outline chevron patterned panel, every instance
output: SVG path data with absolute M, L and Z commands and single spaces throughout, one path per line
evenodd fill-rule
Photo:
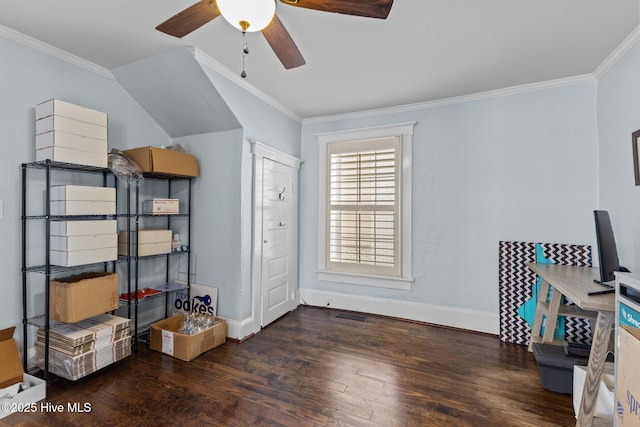
M 518 308 L 532 298 L 532 287 L 536 282 L 538 276 L 526 267 L 526 263 L 536 261 L 536 243 L 508 241 L 499 241 L 499 273 L 500 339 L 505 342 L 528 345 L 531 329 L 529 325 L 518 313 Z M 541 244 L 545 258 L 554 263 L 564 265 L 591 266 L 591 247 L 587 245 L 557 244 Z M 591 343 L 591 331 L 589 321 L 584 319 L 565 317 L 565 336 L 568 341 Z
M 590 267 L 592 266 L 591 246 L 587 245 L 555 244 L 542 244 L 544 256 L 555 263 L 563 265 L 572 265 Z M 572 317 L 565 317 L 565 339 L 568 341 L 590 344 L 592 335 L 589 319 L 576 318 Z M 571 300 L 567 300 L 568 304 L 572 304 Z
M 526 267 L 526 263 L 535 261 L 535 243 L 502 241 L 499 244 L 499 286 L 500 308 L 500 339 L 505 342 L 527 345 L 531 329 L 525 320 L 518 315 L 518 307 L 532 297 L 531 284 L 535 282 L 535 274 Z

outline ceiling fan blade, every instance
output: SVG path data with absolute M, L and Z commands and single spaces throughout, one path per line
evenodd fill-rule
M 184 10 L 157 26 L 156 29 L 160 31 L 175 37 L 181 38 L 204 25 L 220 15 L 220 12 L 214 0 L 202 0 L 197 3 Z
M 381 19 L 386 19 L 392 7 L 393 0 L 279 0 L 283 3 L 294 6 L 328 12 Z
M 267 27 L 262 30 L 262 33 L 279 59 L 286 69 L 296 68 L 305 64 L 306 63 L 295 43 L 282 23 L 275 14 L 272 21 Z

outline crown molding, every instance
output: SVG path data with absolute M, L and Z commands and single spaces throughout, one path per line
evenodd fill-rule
M 195 47 L 189 47 L 189 49 L 197 61 L 205 65 L 215 71 L 258 98 L 297 122 L 301 122 L 303 119 L 294 112 L 267 95 L 263 92 L 251 85 L 245 80 L 237 76 L 237 74 L 230 71 L 229 69 L 219 62 Z
M 390 107 L 353 112 L 335 115 L 329 115 L 302 119 L 303 124 L 310 124 L 369 117 L 377 115 L 384 115 L 408 112 L 464 103 L 531 92 L 572 85 L 595 82 L 597 81 L 596 77 L 592 74 L 584 75 L 516 86 L 455 97 Z
M 92 62 L 86 60 L 70 53 L 41 41 L 4 26 L 0 25 L 0 36 L 18 43 L 38 51 L 80 67 L 95 73 L 101 76 L 116 80 L 111 71 Z
M 597 67 L 593 74 L 598 80 L 602 77 L 636 45 L 640 39 L 640 25 L 634 29 L 612 53 Z

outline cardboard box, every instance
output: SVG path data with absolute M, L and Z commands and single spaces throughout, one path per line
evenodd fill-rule
M 50 147 L 36 150 L 36 161 L 48 160 L 65 163 L 69 163 L 102 168 L 107 168 L 108 164 L 108 154 L 77 150 L 64 147 Z
M 144 200 L 142 208 L 144 214 L 179 214 L 179 199 L 164 199 L 156 198 L 152 200 Z
M 158 147 L 147 146 L 124 151 L 124 153 L 132 159 L 145 172 L 149 172 L 190 177 L 194 177 L 199 175 L 199 170 L 196 158 L 192 155 L 172 150 L 163 149 Z
M 638 354 L 640 354 L 640 328 L 633 328 L 626 326 L 620 326 L 618 336 L 618 347 L 616 351 L 617 366 L 616 375 L 615 398 L 615 419 L 620 427 L 636 427 L 640 426 L 640 367 L 638 364 Z
M 32 412 L 37 412 L 40 406 L 35 403 L 45 399 L 46 395 L 46 382 L 41 379 L 25 373 L 22 377 L 22 382 L 28 384 L 29 388 L 19 391 L 19 384 L 4 389 L 0 389 L 0 396 L 5 395 L 9 396 L 0 399 L 0 419 L 4 418 L 20 409 L 24 412 L 27 407 L 32 408 Z
M 107 234 L 117 234 L 117 220 L 96 220 L 94 221 L 51 221 L 50 226 L 50 232 L 51 236 L 87 236 Z
M 172 232 L 171 230 L 163 229 L 146 229 L 142 230 L 139 230 L 137 236 L 137 256 L 148 256 L 169 253 L 171 252 Z M 135 239 L 135 232 L 128 233 L 126 230 L 119 233 L 118 246 L 118 253 L 121 255 L 127 255 L 127 246 L 129 241 L 128 236 L 130 233 Z M 131 246 L 129 255 L 136 255 L 132 247 Z
M 227 331 L 226 324 L 223 319 L 217 318 L 215 324 L 210 328 L 193 335 L 188 335 L 177 332 L 181 325 L 185 315 L 182 313 L 172 317 L 162 320 L 151 325 L 150 338 L 150 349 L 168 354 L 176 358 L 186 361 L 192 360 L 209 350 L 225 343 Z
M 50 281 L 50 318 L 67 323 L 75 322 L 116 309 L 119 305 L 118 286 L 118 273 L 91 272 Z
M 94 124 L 105 127 L 107 126 L 107 114 L 103 112 L 80 106 L 67 102 L 56 99 L 52 99 L 41 103 L 36 106 L 36 120 L 38 120 L 49 116 L 56 115 Z
M 89 152 L 106 155 L 108 152 L 108 147 L 107 140 L 94 138 L 57 131 L 50 131 L 36 136 L 36 150 L 39 150 L 52 147 L 69 149 Z
M 12 408 L 24 407 L 42 400 L 46 397 L 46 385 L 45 381 L 24 373 L 17 346 L 13 338 L 15 327 L 11 327 L 6 329 L 0 330 L 0 396 L 6 396 L 0 399 L 0 419 L 1 419 L 12 413 Z M 18 383 L 24 382 L 29 384 L 29 388 L 20 392 Z
M 42 134 L 47 132 L 58 131 L 83 136 L 99 139 L 107 140 L 107 127 L 74 119 L 56 115 L 53 115 L 36 120 L 36 135 Z
M 116 189 L 112 187 L 84 186 L 79 185 L 60 185 L 56 186 L 52 186 L 50 190 L 50 201 L 96 201 L 115 202 L 116 198 Z
M 118 254 L 117 246 L 108 248 L 92 249 L 73 251 L 50 251 L 50 263 L 53 265 L 67 267 L 82 265 L 105 262 L 117 260 Z
M 23 380 L 23 369 L 18 351 L 17 346 L 13 338 L 15 327 L 10 327 L 0 331 L 0 388 L 4 388 L 19 382 Z

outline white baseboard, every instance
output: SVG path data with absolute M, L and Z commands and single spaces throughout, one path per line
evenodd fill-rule
M 227 324 L 227 337 L 233 339 L 238 340 L 242 340 L 248 337 L 254 333 L 253 329 L 254 327 L 254 321 L 252 317 L 251 317 L 241 320 L 224 319 Z
M 300 302 L 307 305 L 340 309 L 393 317 L 451 327 L 499 335 L 499 315 L 494 313 L 461 308 L 441 306 L 397 300 L 336 293 L 309 289 L 300 289 Z

